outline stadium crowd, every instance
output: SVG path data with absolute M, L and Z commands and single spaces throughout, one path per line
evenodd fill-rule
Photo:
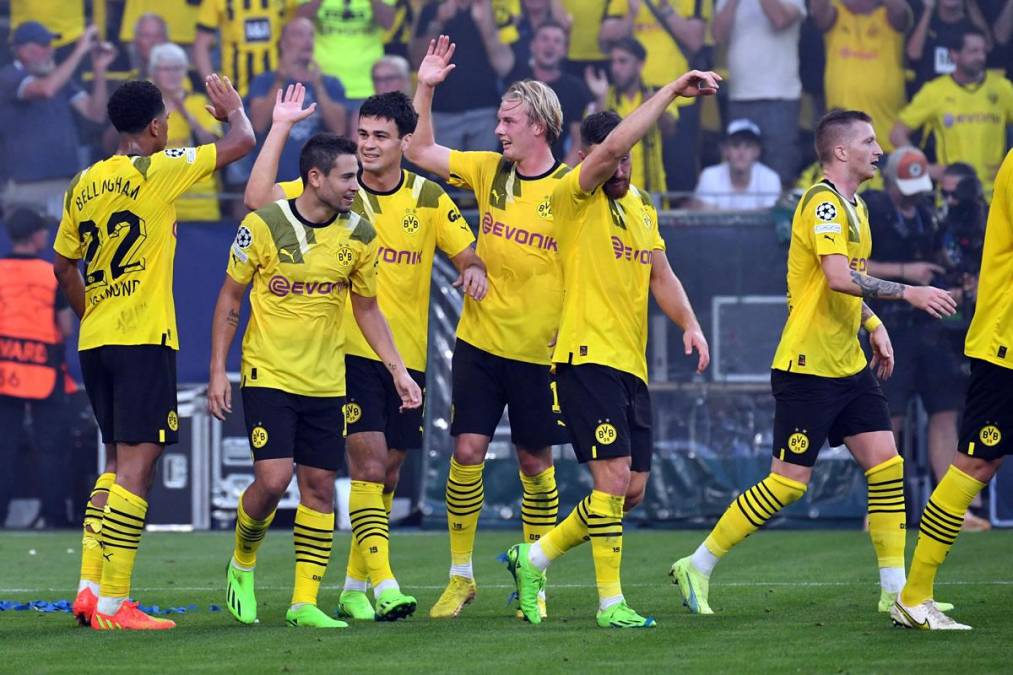
M 560 99 L 565 130 L 552 149 L 558 160 L 575 164 L 579 122 L 586 112 L 605 108 L 627 115 L 656 89 L 689 66 L 718 69 L 728 84 L 717 100 L 678 102 L 633 151 L 633 183 L 654 194 L 669 193 L 664 205 L 737 210 L 772 207 L 785 187 L 807 186 L 814 167 L 811 134 L 815 121 L 828 108 L 869 110 L 885 152 L 910 144 L 924 148 L 936 181 L 948 164 L 970 164 L 990 198 L 992 180 L 1006 148 L 1006 125 L 1013 117 L 1013 88 L 1008 81 L 1013 0 L 551 0 L 161 0 L 9 0 L 9 62 L 0 71 L 1 173 L 4 206 L 28 206 L 58 219 L 66 183 L 81 167 L 111 154 L 115 140 L 103 108 L 110 92 L 128 78 L 149 78 L 160 87 L 171 109 L 170 147 L 199 144 L 222 136 L 221 126 L 206 113 L 203 81 L 218 65 L 245 98 L 260 142 L 266 134 L 276 91 L 288 84 L 301 81 L 318 110 L 294 130 L 280 164 L 280 176 L 295 176 L 298 146 L 316 131 L 352 132 L 359 104 L 372 93 L 414 90 L 414 73 L 430 39 L 443 32 L 455 42 L 462 65 L 433 102 L 437 141 L 462 150 L 497 149 L 493 112 L 508 83 L 528 77 L 548 83 Z M 240 200 L 221 197 L 241 193 L 253 162 L 249 160 L 192 189 L 179 214 L 183 222 L 242 217 Z

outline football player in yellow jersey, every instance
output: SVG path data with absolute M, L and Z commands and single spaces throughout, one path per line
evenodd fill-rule
M 975 27 L 963 30 L 959 45 L 955 44 L 948 50 L 955 67 L 954 72 L 939 77 L 925 84 L 908 106 L 901 111 L 890 135 L 896 147 L 909 144 L 909 134 L 915 129 L 924 127 L 931 131 L 935 140 L 937 164 L 930 168 L 934 176 L 939 177 L 944 167 L 957 162 L 966 162 L 974 167 L 985 190 L 986 198 L 991 199 L 993 180 L 1005 153 L 1007 126 L 1013 122 L 1013 85 L 1002 74 L 986 71 L 987 43 L 985 35 Z
M 73 611 L 78 620 L 97 629 L 162 629 L 174 627 L 173 622 L 147 616 L 127 599 L 133 566 L 147 511 L 147 495 L 156 462 L 167 444 L 177 443 L 179 420 L 176 408 L 176 352 L 178 345 L 172 288 L 176 233 L 175 201 L 183 192 L 221 167 L 246 155 L 256 142 L 238 94 L 228 81 L 215 75 L 205 81 L 216 119 L 229 122 L 229 132 L 213 145 L 165 150 L 169 122 L 160 89 L 148 81 L 128 81 L 110 97 L 107 107 L 110 121 L 119 133 L 119 145 L 114 156 L 90 166 L 74 177 L 66 193 L 64 211 L 55 243 L 55 272 L 75 313 L 81 318 L 79 348 L 84 381 L 106 448 L 106 465 L 86 507 L 80 584 Z M 77 264 L 84 259 L 83 278 Z
M 212 70 L 211 50 L 218 36 L 222 70 L 233 78 L 237 89 L 245 96 L 253 79 L 259 74 L 275 70 L 278 64 L 278 44 L 284 24 L 291 16 L 299 3 L 295 0 L 201 0 L 197 20 L 197 30 L 193 45 L 194 64 L 199 74 L 203 76 Z
M 294 590 L 286 618 L 288 625 L 335 629 L 348 626 L 317 608 L 319 587 L 329 561 L 334 527 L 334 481 L 344 448 L 345 360 L 343 339 L 346 319 L 355 321 L 367 346 L 378 354 L 391 378 L 400 411 L 421 406 L 421 390 L 405 366 L 376 297 L 377 235 L 370 221 L 351 210 L 358 191 L 356 147 L 352 141 L 332 134 L 317 134 L 303 146 L 300 157 L 300 174 L 306 189 L 295 199 L 281 199 L 248 215 L 239 228 L 213 318 L 209 408 L 220 420 L 231 409 L 231 387 L 226 376 L 225 360 L 236 331 L 242 299 L 252 281 L 251 318 L 243 339 L 242 390 L 244 413 L 254 455 L 255 479 L 239 499 L 234 552 L 227 569 L 227 607 L 238 621 L 248 624 L 258 621 L 253 575 L 257 552 L 292 476 L 295 462 L 300 498 L 293 529 L 296 557 Z M 352 513 L 358 539 L 372 538 L 387 543 L 386 518 L 378 490 L 376 504 Z M 401 617 L 416 601 L 401 595 L 394 581 L 393 587 Z
M 965 353 L 971 360 L 971 375 L 967 391 L 957 456 L 931 495 L 921 518 L 919 535 L 912 561 L 908 580 L 890 612 L 895 624 L 926 630 L 965 630 L 971 627 L 958 623 L 941 612 L 934 599 L 934 577 L 956 539 L 970 504 L 997 472 L 1005 457 L 1013 452 L 1013 276 L 1013 151 L 1003 161 L 995 181 L 995 191 L 988 218 L 979 280 L 976 310 L 966 337 Z
M 710 72 L 691 71 L 661 89 L 623 121 L 613 110 L 590 114 L 581 124 L 582 162 L 559 183 L 552 195 L 553 214 L 561 223 L 559 234 L 566 294 L 553 359 L 557 372 L 560 403 L 578 461 L 587 464 L 593 479 L 593 490 L 566 519 L 535 543 L 515 545 L 506 554 L 509 569 L 514 576 L 522 612 L 531 623 L 541 623 L 536 596 L 550 562 L 590 539 L 599 599 L 597 622 L 600 627 L 637 628 L 656 626 L 654 618 L 641 616 L 625 602 L 620 583 L 623 514 L 643 500 L 653 452 L 646 358 L 648 293 L 652 294 L 664 313 L 684 330 L 685 353 L 699 352 L 697 372 L 709 365 L 709 348 L 683 288 L 669 265 L 650 196 L 630 184 L 632 147 L 654 126 L 675 98 L 716 94 L 720 77 Z
M 554 525 L 559 506 L 550 446 L 569 440 L 559 415 L 554 383 L 550 383 L 550 356 L 562 302 L 562 281 L 558 258 L 557 226 L 551 215 L 550 193 L 569 169 L 554 160 L 550 147 L 562 130 L 562 115 L 556 94 L 546 85 L 531 80 L 512 84 L 502 99 L 496 131 L 504 152 L 460 152 L 434 143 L 431 108 L 434 90 L 456 67 L 451 62 L 454 46 L 445 35 L 432 41 L 419 69 L 415 105 L 420 120 L 407 150 L 408 160 L 454 184 L 474 191 L 482 215 L 477 250 L 487 268 L 489 292 L 481 304 L 466 296 L 453 357 L 451 432 L 456 441 L 447 481 L 446 495 L 451 554 L 450 582 L 429 615 L 439 618 L 456 617 L 476 593 L 472 562 L 475 535 L 484 497 L 482 473 L 487 450 L 505 408 L 509 409 L 511 439 L 517 451 L 523 493 L 521 512 L 526 541 L 534 541 Z
M 462 273 L 455 285 L 479 301 L 485 294 L 485 269 L 472 247 L 474 236 L 454 203 L 438 185 L 401 168 L 403 149 L 418 120 L 409 98 L 399 91 L 366 98 L 358 114 L 359 191 L 352 210 L 369 217 L 377 231 L 379 246 L 377 297 L 391 326 L 392 333 L 411 375 L 424 391 L 432 265 L 436 249 L 442 250 Z M 389 565 L 387 521 L 406 451 L 422 448 L 423 408 L 401 411 L 392 379 L 353 322 L 346 307 L 347 454 L 352 487 L 350 503 L 353 532 L 345 582 L 338 609 L 340 615 L 363 620 L 404 618 L 415 609 L 415 599 L 401 593 Z M 255 163 L 246 192 L 246 202 L 253 207 L 271 196 L 295 196 L 302 192 L 302 180 L 274 185 L 280 151 L 291 127 L 288 118 L 301 114 L 301 92 L 297 89 L 276 104 L 273 126 Z M 375 612 L 365 592 L 371 580 L 377 605 Z M 371 532 L 369 525 L 381 526 Z
M 863 298 L 903 300 L 937 318 L 955 313 L 956 301 L 943 289 L 884 281 L 865 274 L 872 246 L 866 206 L 857 193 L 860 185 L 873 177 L 881 152 L 870 117 L 862 111 L 833 111 L 825 115 L 817 125 L 815 146 L 825 179 L 808 189 L 795 210 L 788 260 L 788 317 L 772 365 L 771 381 L 775 404 L 771 474 L 736 498 L 695 553 L 674 563 L 670 573 L 691 613 L 710 614 L 709 577 L 716 564 L 728 551 L 786 507 L 804 496 L 819 450 L 829 437 L 831 445 L 846 445 L 868 479 L 868 528 L 877 557 L 881 584 L 879 611 L 887 612 L 904 583 L 905 518 L 902 459 L 897 453 L 886 400 L 873 372 L 886 379 L 893 371 L 894 353 L 885 328 L 864 302 Z M 868 332 L 874 358 L 868 365 L 857 336 L 862 327 Z

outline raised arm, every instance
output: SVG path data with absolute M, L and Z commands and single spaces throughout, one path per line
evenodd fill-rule
M 937 318 L 954 314 L 957 308 L 956 301 L 947 291 L 929 286 L 911 286 L 896 282 L 883 280 L 851 269 L 847 257 L 839 253 L 821 256 L 821 266 L 830 288 L 835 291 L 867 299 L 903 300 Z
M 446 180 L 450 174 L 450 149 L 435 143 L 432 121 L 432 103 L 435 87 L 442 83 L 456 66 L 451 61 L 455 48 L 446 35 L 430 41 L 427 52 L 418 69 L 418 83 L 413 101 L 418 117 L 416 129 L 407 147 L 406 156 L 414 164 Z
M 922 59 L 930 22 L 934 11 L 935 0 L 921 0 L 923 9 L 921 14 L 914 28 L 908 37 L 905 50 L 908 58 L 912 61 L 918 61 Z
M 214 310 L 212 323 L 210 371 L 208 389 L 208 408 L 210 413 L 220 420 L 225 420 L 225 413 L 231 413 L 231 388 L 226 371 L 226 360 L 240 322 L 240 309 L 247 286 L 236 281 L 230 276 L 226 275 L 219 293 Z
M 627 0 L 627 12 L 622 16 L 608 16 L 602 22 L 598 37 L 599 46 L 604 53 L 613 42 L 632 35 L 633 31 L 635 18 L 640 11 L 640 0 Z
M 198 26 L 194 40 L 193 49 L 194 64 L 197 71 L 200 76 L 205 79 L 212 75 L 213 71 L 211 52 L 216 40 L 216 31 L 202 26 Z
M 365 339 L 391 374 L 396 388 L 402 400 L 402 410 L 416 408 L 421 405 L 421 391 L 409 374 L 396 347 L 388 324 L 380 309 L 375 296 L 361 296 L 354 292 L 349 292 L 349 299 L 352 304 L 353 315 Z
M 810 9 L 810 13 L 813 18 L 816 25 L 820 30 L 825 32 L 831 28 L 836 20 L 837 16 L 837 11 L 830 0 L 811 0 Z
M 503 43 L 499 36 L 499 29 L 496 24 L 493 7 L 490 0 L 472 0 L 471 9 L 471 15 L 478 28 L 489 61 L 493 69 L 499 77 L 506 77 L 513 69 L 515 60 L 513 51 L 510 46 Z
M 652 253 L 652 265 L 650 279 L 650 286 L 652 295 L 665 315 L 684 331 L 683 340 L 685 353 L 688 357 L 694 349 L 699 353 L 697 372 L 702 372 L 709 365 L 709 347 L 684 288 L 671 267 L 664 250 L 656 249 Z
M 304 84 L 296 83 L 285 90 L 277 89 L 272 116 L 272 124 L 254 164 L 244 192 L 244 205 L 253 211 L 284 197 L 282 189 L 276 184 L 279 161 L 293 125 L 314 113 L 316 102 L 304 109 L 305 89 Z
M 94 46 L 98 37 L 98 29 L 92 25 L 87 27 L 78 40 L 70 54 L 63 62 L 59 64 L 47 75 L 43 77 L 35 77 L 21 88 L 19 94 L 22 99 L 45 98 L 53 98 L 70 80 L 84 57 Z
M 597 145 L 583 161 L 580 172 L 580 188 L 586 192 L 590 192 L 607 181 L 615 172 L 619 162 L 631 149 L 657 122 L 675 98 L 679 96 L 694 97 L 716 94 L 722 77 L 713 72 L 692 70 L 663 87 L 612 130 L 603 142 Z
M 216 169 L 219 169 L 241 158 L 253 150 L 256 144 L 256 139 L 251 123 L 244 110 L 242 99 L 227 77 L 220 77 L 215 73 L 205 80 L 208 97 L 212 103 L 206 108 L 219 121 L 228 123 L 228 130 L 224 137 L 216 142 Z

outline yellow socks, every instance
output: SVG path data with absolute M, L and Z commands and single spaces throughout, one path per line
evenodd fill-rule
M 556 488 L 554 467 L 550 467 L 544 471 L 533 476 L 527 476 L 523 473 L 519 473 L 523 491 L 521 507 L 521 517 L 523 526 L 524 540 L 528 543 L 534 543 L 555 527 L 559 505 L 558 492 Z
M 104 562 L 102 566 L 98 612 L 108 615 L 115 614 L 123 600 L 129 595 L 132 572 L 145 520 L 148 505 L 146 501 L 118 484 L 113 484 L 110 488 L 100 533 Z
M 383 498 L 383 484 L 361 481 L 352 481 L 349 505 L 350 518 L 353 532 L 353 543 L 358 549 L 368 571 L 368 578 L 372 582 L 376 595 L 397 583 L 385 583 L 395 580 L 389 561 L 389 530 L 388 517 Z
M 249 570 L 254 568 L 256 564 L 256 554 L 274 518 L 276 511 L 272 511 L 263 521 L 254 519 L 246 513 L 243 503 L 245 492 L 239 498 L 238 503 L 235 534 L 235 540 L 233 557 L 236 564 L 242 568 Z
M 703 544 L 716 558 L 721 558 L 732 548 L 761 527 L 778 512 L 803 496 L 807 485 L 777 474 L 771 473 L 767 477 L 738 496 L 728 508 Z M 707 575 L 711 570 L 699 569 Z
M 910 575 L 900 597 L 905 605 L 913 606 L 932 598 L 935 575 L 960 531 L 966 513 L 973 499 L 986 485 L 952 465 L 934 490 L 922 515 L 919 535 L 910 569 Z
M 326 571 L 331 552 L 334 526 L 334 512 L 322 513 L 299 504 L 296 512 L 293 531 L 296 556 L 295 579 L 291 605 L 306 603 L 316 605 L 320 585 Z
M 864 472 L 868 481 L 868 524 L 869 532 L 877 557 L 882 589 L 893 594 L 899 592 L 904 584 L 906 529 L 906 518 L 903 477 L 903 460 L 899 455 Z
M 483 471 L 485 462 L 472 466 L 461 465 L 452 457 L 446 488 L 446 502 L 451 553 L 451 574 L 473 579 L 472 562 L 472 555 L 479 516 L 484 502 Z
M 617 496 L 594 490 L 590 495 L 588 507 L 588 531 L 591 542 L 594 565 L 601 610 L 623 600 L 620 579 L 620 569 L 622 553 L 622 524 L 624 496 Z
M 100 582 L 103 562 L 100 535 L 104 513 L 104 508 L 110 488 L 115 483 L 115 473 L 103 473 L 98 478 L 91 493 L 86 507 L 83 527 L 82 550 L 79 591 L 83 589 L 85 585 L 91 586 L 94 593 L 98 595 L 98 586 Z M 98 506 L 97 501 L 104 502 Z
M 348 561 L 346 568 L 346 577 L 343 590 L 348 591 L 357 591 L 366 592 L 368 588 L 369 576 L 369 570 L 357 544 L 354 535 L 350 541 Z M 394 493 L 384 492 L 382 496 L 384 508 L 388 517 L 388 524 L 394 498 Z
M 542 536 L 533 549 L 537 549 L 545 557 L 544 564 L 539 564 L 533 552 L 531 559 L 539 568 L 544 570 L 550 562 L 561 556 L 569 550 L 589 540 L 588 526 L 590 495 L 577 504 L 577 505 L 566 518 L 550 531 Z

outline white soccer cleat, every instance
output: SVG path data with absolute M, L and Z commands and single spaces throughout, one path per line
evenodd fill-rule
M 904 605 L 899 597 L 889 611 L 895 625 L 910 628 L 925 630 L 972 630 L 971 626 L 957 622 L 939 610 L 936 605 L 931 599 L 912 607 Z

